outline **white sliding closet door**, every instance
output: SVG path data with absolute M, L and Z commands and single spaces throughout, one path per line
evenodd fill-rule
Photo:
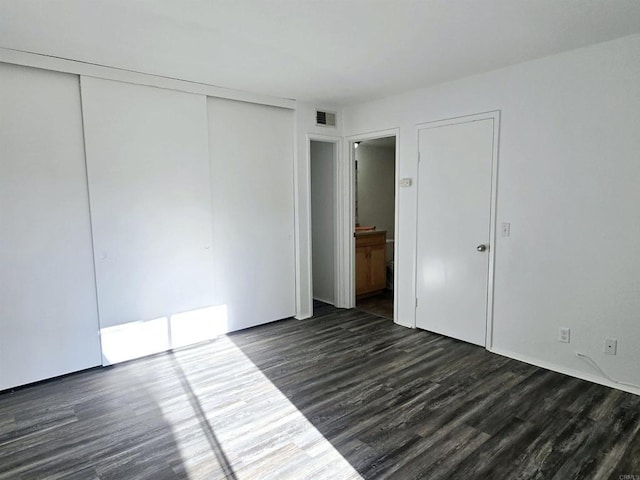
M 83 141 L 79 80 L 77 76 L 0 63 L 0 390 L 99 365 L 100 351 L 89 211 Z
M 219 302 L 228 305 L 229 330 L 236 330 L 295 315 L 295 282 L 293 160 L 293 112 L 289 110 L 216 98 L 208 98 L 209 132 L 209 143 L 214 221 L 214 240 L 216 287 Z
M 219 331 L 226 331 L 224 312 L 214 307 L 211 201 L 208 147 L 206 96 L 85 77 L 81 81 L 98 296 L 104 363 L 108 364 L 211 338 Z

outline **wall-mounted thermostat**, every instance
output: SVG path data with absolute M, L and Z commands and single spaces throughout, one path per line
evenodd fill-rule
M 400 183 L 400 187 L 410 187 L 412 184 L 412 179 L 410 178 L 402 178 L 399 183 Z

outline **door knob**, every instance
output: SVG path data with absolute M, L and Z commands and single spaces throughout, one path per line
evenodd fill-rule
M 481 244 L 476 247 L 476 248 L 478 252 L 483 252 L 487 250 L 489 245 Z

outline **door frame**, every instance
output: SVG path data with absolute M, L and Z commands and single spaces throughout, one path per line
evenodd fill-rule
M 490 223 L 489 244 L 489 261 L 487 277 L 487 293 L 485 337 L 485 349 L 490 350 L 493 345 L 493 314 L 494 292 L 496 236 L 497 227 L 496 222 L 498 178 L 499 145 L 500 123 L 500 110 L 484 112 L 417 124 L 416 135 L 418 153 L 416 201 L 416 223 L 419 218 L 420 159 L 419 143 L 420 139 L 420 132 L 423 130 L 490 119 L 493 120 L 493 141 L 491 171 Z M 417 301 L 417 272 L 418 236 L 416 231 L 415 245 L 416 265 L 414 266 L 416 295 Z M 417 321 L 416 315 L 414 315 L 414 329 Z
M 309 279 L 309 292 L 311 316 L 313 315 L 313 264 L 312 257 L 313 253 L 312 230 L 311 187 L 311 142 L 315 141 L 333 144 L 334 181 L 334 237 L 333 241 L 335 254 L 334 259 L 334 306 L 344 308 L 342 298 L 340 294 L 343 287 L 341 281 L 343 277 L 342 271 L 345 264 L 340 245 L 340 240 L 343 234 L 342 229 L 342 223 L 341 192 L 340 188 L 341 182 L 341 177 L 342 151 L 343 141 L 342 137 L 328 135 L 308 133 L 306 136 L 307 150 L 307 170 L 309 173 L 307 180 L 307 188 L 309 193 L 308 212 L 308 235 L 310 247 L 308 251 Z
M 397 288 L 399 276 L 399 250 L 398 246 L 399 236 L 399 197 L 398 190 L 399 184 L 400 132 L 399 128 L 388 129 L 353 135 L 345 137 L 346 159 L 346 181 L 343 185 L 344 190 L 340 193 L 343 199 L 348 200 L 344 206 L 345 223 L 343 233 L 341 237 L 342 248 L 347 254 L 345 259 L 348 263 L 349 268 L 343 281 L 345 285 L 345 293 L 349 302 L 347 308 L 354 308 L 356 304 L 355 283 L 355 239 L 354 235 L 355 221 L 355 152 L 354 143 L 386 137 L 395 137 L 395 151 L 394 180 L 395 184 L 394 207 L 394 273 L 393 308 L 394 322 L 398 324 L 398 299 Z

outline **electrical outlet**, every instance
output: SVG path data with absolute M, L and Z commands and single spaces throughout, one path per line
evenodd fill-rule
M 504 237 L 509 237 L 510 235 L 510 223 L 506 222 L 503 222 L 501 225 L 501 236 Z
M 617 339 L 610 338 L 606 338 L 604 342 L 604 350 L 603 350 L 605 354 L 614 355 L 618 354 L 617 353 Z
M 564 343 L 570 343 L 570 329 L 565 327 L 561 327 L 560 326 L 559 331 L 558 341 Z

